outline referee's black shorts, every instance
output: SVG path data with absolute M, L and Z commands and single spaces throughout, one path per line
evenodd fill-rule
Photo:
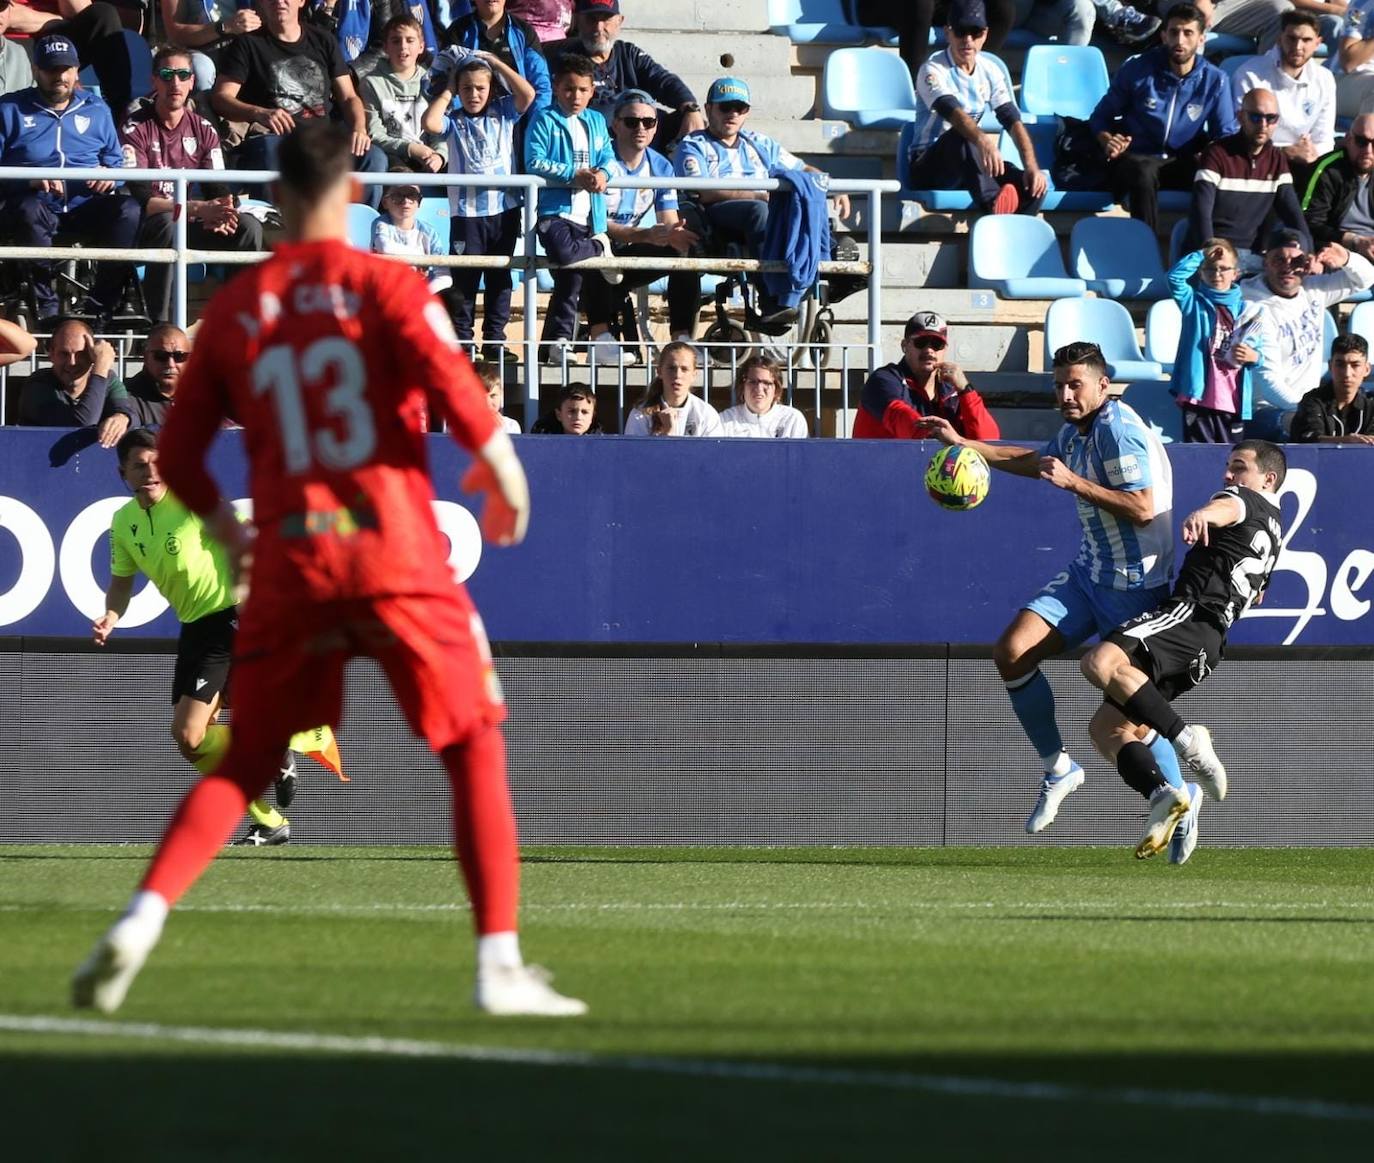
M 1171 600 L 1163 605 L 1131 620 L 1110 634 L 1106 640 L 1121 648 L 1170 701 L 1200 684 L 1223 658 L 1225 637 L 1219 627 L 1206 617 L 1199 617 L 1195 603 L 1181 600 Z
M 172 700 L 174 706 L 184 696 L 210 705 L 226 687 L 238 619 L 237 607 L 232 606 L 182 626 L 179 638 L 173 679 Z

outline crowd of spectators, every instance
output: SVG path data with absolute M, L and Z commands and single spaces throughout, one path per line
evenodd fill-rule
M 249 210 L 233 169 L 273 169 L 279 140 L 300 119 L 329 116 L 350 126 L 357 171 L 542 176 L 536 235 L 557 266 L 541 333 L 540 360 L 564 364 L 583 330 L 590 364 L 622 365 L 637 357 L 617 336 L 627 293 L 659 273 L 609 269 L 600 260 L 724 253 L 771 258 L 771 216 L 825 214 L 826 177 L 749 123 L 753 97 L 748 77 L 719 76 L 700 100 L 679 74 L 627 38 L 619 0 L 457 0 L 445 6 L 446 27 L 429 0 L 377 0 L 362 7 L 335 0 L 163 0 L 149 96 L 131 104 L 132 66 L 123 35 L 127 12 L 101 0 L 0 1 L 0 165 L 225 169 L 225 182 L 192 189 L 184 211 L 192 247 L 255 252 L 264 246 L 262 216 Z M 1171 389 L 1185 413 L 1185 439 L 1221 441 L 1247 433 L 1319 440 L 1364 435 L 1367 352 L 1342 347 L 1340 377 L 1321 359 L 1326 308 L 1374 286 L 1374 114 L 1360 115 L 1338 141 L 1334 77 L 1315 55 L 1324 40 L 1345 72 L 1374 71 L 1374 0 L 1353 0 L 1342 21 L 1320 0 L 1227 0 L 1129 5 L 1116 0 L 855 0 L 860 20 L 897 27 L 918 103 L 905 177 L 915 188 L 965 188 L 983 212 L 1038 214 L 1055 158 L 1038 157 L 1004 72 L 985 57 L 1018 24 L 1082 44 L 1098 29 L 1141 51 L 1118 69 L 1080 136 L 1061 136 L 1085 188 L 1106 188 L 1135 217 L 1157 229 L 1160 189 L 1191 191 L 1183 257 L 1169 274 L 1184 326 Z M 20 422 L 97 423 L 101 442 L 128 419 L 154 423 L 170 400 L 190 339 L 164 327 L 172 313 L 170 265 L 144 264 L 141 303 L 154 326 L 134 391 L 109 376 L 104 346 L 84 339 L 130 301 L 131 264 L 100 262 L 74 320 L 59 312 L 51 263 L 32 262 L 28 279 L 39 330 L 53 330 L 52 369 L 25 394 Z M 783 402 L 786 370 L 767 359 L 740 367 L 734 405 L 723 418 L 693 391 L 701 277 L 678 270 L 666 280 L 671 342 L 625 431 L 685 435 L 801 435 L 806 422 Z M 174 183 L 34 181 L 0 189 L 5 236 L 15 244 L 169 247 L 175 230 Z M 998 427 L 964 372 L 946 359 L 948 326 L 928 310 L 907 321 L 899 360 L 876 371 L 864 388 L 855 436 L 918 437 L 921 417 L 940 414 L 975 438 L 995 437 Z M 498 375 L 515 356 L 504 346 L 512 291 L 509 271 L 432 268 L 431 285 L 447 299 L 459 338 L 474 341 Z M 509 189 L 450 187 L 451 254 L 510 256 L 520 236 L 520 194 Z M 435 255 L 440 244 L 419 214 L 424 188 L 362 186 L 375 208 L 374 250 Z M 609 189 L 614 178 L 786 178 L 787 198 L 739 187 L 695 192 Z M 751 330 L 788 329 L 798 312 L 786 280 L 755 277 L 745 305 Z M 1253 37 L 1262 52 L 1226 74 L 1201 54 L 1207 29 Z M 571 394 L 536 426 L 576 434 L 599 431 L 594 393 Z M 935 19 L 944 21 L 945 46 L 932 52 L 925 41 Z M 1019 164 L 982 127 L 1001 124 Z M 81 87 L 77 72 L 89 65 L 100 95 Z M 834 214 L 849 216 L 846 197 L 829 198 Z M 2 334 L 3 359 L 20 349 Z

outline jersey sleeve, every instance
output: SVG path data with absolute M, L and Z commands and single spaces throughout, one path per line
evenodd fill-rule
M 223 370 L 236 367 L 242 362 L 243 344 L 232 339 L 239 332 L 220 296 L 206 310 L 194 349 L 178 384 L 175 405 L 170 409 L 158 442 L 158 468 L 168 488 L 194 513 L 203 517 L 214 511 L 221 497 L 219 488 L 206 469 L 205 458 L 223 420 L 232 414 L 228 406 Z
M 678 192 L 672 187 L 653 190 L 655 212 L 677 211 L 679 207 Z M 674 176 L 673 166 L 667 158 L 650 150 L 650 174 L 655 177 L 669 178 Z
M 1210 499 L 1214 501 L 1224 499 L 1228 499 L 1235 502 L 1237 516 L 1233 524 L 1239 524 L 1243 522 L 1255 512 L 1255 506 L 1251 498 L 1250 491 L 1233 485 L 1218 491 Z
M 1099 448 L 1105 477 L 1109 487 L 1123 492 L 1141 491 L 1153 485 L 1150 461 L 1150 449 L 1144 431 L 1134 426 L 1115 425 L 1104 431 Z
M 676 173 L 681 176 L 694 177 L 704 177 L 711 176 L 709 160 L 705 149 L 697 134 L 692 134 L 682 139 L 675 154 L 674 162 Z
M 401 367 L 425 388 L 446 422 L 455 441 L 470 452 L 480 448 L 500 426 L 496 415 L 488 405 L 485 387 L 464 355 L 445 308 L 428 290 L 422 278 L 411 269 L 396 270 L 391 285 L 382 291 L 384 311 L 395 337 L 394 352 Z
M 118 512 L 110 531 L 111 573 L 117 577 L 133 577 L 138 573 L 139 569 L 133 558 L 128 546 L 124 542 L 118 532 L 118 522 L 120 514 Z

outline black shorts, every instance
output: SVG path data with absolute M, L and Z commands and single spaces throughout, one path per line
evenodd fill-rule
M 1190 601 L 1171 601 L 1131 620 L 1110 634 L 1106 640 L 1121 648 L 1170 701 L 1200 684 L 1223 658 L 1226 635 L 1209 620 L 1198 618 L 1196 608 Z
M 237 608 L 232 606 L 192 622 L 183 624 L 179 638 L 173 679 L 172 700 L 174 706 L 184 696 L 209 704 L 225 689 L 238 622 Z

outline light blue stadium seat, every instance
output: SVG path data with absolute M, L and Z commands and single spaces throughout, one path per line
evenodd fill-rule
M 1227 57 L 1237 55 L 1250 56 L 1256 54 L 1257 42 L 1251 38 L 1209 31 L 1206 35 L 1203 49 L 1205 57 Z
M 1364 302 L 1355 307 L 1348 320 L 1348 333 L 1363 337 L 1374 351 L 1374 302 Z M 1327 348 L 1329 360 L 1329 343 Z
M 1092 45 L 1034 45 L 1027 52 L 1022 71 L 1022 84 L 1019 104 L 1023 112 L 1039 116 L 1069 116 L 1087 120 L 1109 86 L 1109 77 L 1105 59 L 1100 49 Z
M 1123 402 L 1139 414 L 1164 444 L 1183 442 L 1183 413 L 1170 389 L 1169 382 L 1146 382 L 1132 382 L 1123 394 Z
M 1183 256 L 1183 248 L 1188 226 L 1187 217 L 1178 219 L 1171 231 L 1168 249 L 1168 266 L 1172 267 Z
M 121 31 L 131 63 L 131 97 L 136 100 L 152 94 L 152 72 L 153 56 L 148 41 L 142 36 L 126 28 Z M 122 111 L 116 111 L 117 117 Z
M 355 248 L 366 251 L 371 251 L 371 236 L 372 224 L 379 216 L 377 211 L 371 207 L 361 203 L 350 203 L 348 211 L 347 229 L 349 241 Z
M 1071 272 L 1085 280 L 1090 290 L 1113 299 L 1159 299 L 1168 295 L 1168 286 L 1155 235 L 1145 224 L 1135 219 L 1115 217 L 1087 217 L 1076 222 L 1071 233 L 1069 255 Z
M 1052 363 L 1054 350 L 1073 342 L 1090 341 L 1099 345 L 1107 361 L 1112 379 L 1121 382 L 1158 380 L 1165 374 L 1159 362 L 1146 359 L 1139 347 L 1130 313 L 1119 303 L 1110 299 L 1084 298 L 1066 298 L 1054 301 L 1047 311 L 1044 330 L 1047 367 Z
M 1108 209 L 1114 204 L 1110 193 L 1105 191 L 1062 191 L 1055 188 L 1051 169 L 1058 126 L 1054 118 L 1041 121 L 1025 124 L 1038 160 L 1046 176 L 1049 189 L 1042 203 L 1042 211 L 1074 211 L 1093 212 Z M 1020 166 L 1022 161 L 1009 134 L 1003 131 L 999 140 L 999 151 L 1004 158 Z
M 822 111 L 824 117 L 842 120 L 863 128 L 896 128 L 916 118 L 916 103 L 908 69 L 900 57 L 879 48 L 840 48 L 831 52 L 825 64 L 822 87 Z
M 417 215 L 417 221 L 430 227 L 435 233 L 441 253 L 447 254 L 450 248 L 451 232 L 450 208 L 447 198 L 422 198 Z
M 1339 333 L 1339 329 L 1332 313 L 1328 310 L 1323 313 L 1323 366 L 1329 364 L 1333 344 Z M 1329 378 L 1329 372 L 1323 372 L 1324 378 Z
M 767 15 L 770 32 L 787 37 L 795 43 L 818 43 L 849 45 L 863 44 L 868 38 L 868 32 L 864 28 L 850 24 L 842 0 L 768 0 Z
M 1244 66 L 1256 58 L 1252 55 L 1235 55 L 1226 57 L 1221 60 L 1214 62 L 1229 78 L 1234 78 L 1235 74 Z
M 1176 302 L 1171 298 L 1157 301 L 1151 307 L 1147 315 L 1145 329 L 1145 357 L 1161 364 L 1167 373 L 1171 373 L 1176 360 L 1181 330 L 1181 312 Z
M 1008 91 L 1014 94 L 1015 90 L 1014 82 L 1009 68 L 999 56 L 989 52 L 980 54 L 983 59 L 1000 69 L 1006 82 Z M 1002 128 L 993 110 L 989 109 L 980 119 L 980 127 L 989 132 L 996 132 Z M 1022 115 L 1027 124 L 1036 120 L 1033 116 Z
M 972 209 L 974 204 L 971 195 L 962 190 L 917 190 L 904 188 L 897 197 L 915 201 L 928 211 L 941 212 L 967 211 Z M 899 136 L 896 156 L 898 180 L 906 184 L 908 169 L 908 157 L 914 133 L 914 125 L 908 124 L 903 127 Z
M 1053 228 L 1041 218 L 1019 215 L 989 215 L 977 219 L 971 232 L 970 253 L 970 286 L 992 288 L 1000 297 L 1014 299 L 1053 299 L 1084 295 L 1085 282 L 1067 275 Z

